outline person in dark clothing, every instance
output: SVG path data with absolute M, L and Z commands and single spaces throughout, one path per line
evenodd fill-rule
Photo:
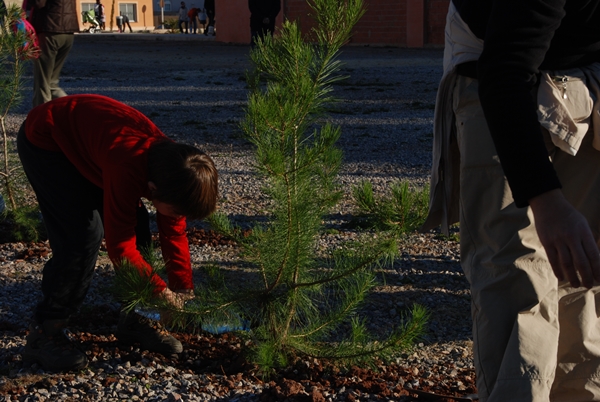
M 139 271 L 154 288 L 154 295 L 165 300 L 176 309 L 182 309 L 184 301 L 193 297 L 193 283 L 191 261 L 186 231 L 186 218 L 202 219 L 215 210 L 218 193 L 218 173 L 211 158 L 200 150 L 189 145 L 175 143 L 167 137 L 144 115 L 129 106 L 100 95 L 72 95 L 48 102 L 33 109 L 28 115 L 17 137 L 17 149 L 25 172 L 36 194 L 52 250 L 52 257 L 44 266 L 41 288 L 43 297 L 36 307 L 23 355 L 24 361 L 37 362 L 47 370 L 58 371 L 80 369 L 88 363 L 85 354 L 70 346 L 62 334 L 70 318 L 80 307 L 90 286 L 100 244 L 105 239 L 108 255 L 116 269 L 121 269 L 126 262 Z M 183 345 L 159 326 L 139 314 L 122 312 L 115 335 L 124 343 L 140 343 L 142 348 L 168 355 L 180 353 Z M 148 200 L 155 208 L 160 247 L 166 266 L 167 282 L 152 270 L 143 253 L 151 241 L 148 217 L 142 198 Z
M 188 10 L 185 4 L 186 3 L 182 1 L 180 5 L 180 8 L 178 12 L 179 17 L 179 21 L 178 24 L 180 32 L 183 33 L 187 34 L 188 32 Z M 184 25 L 185 27 L 185 32 L 184 29 Z
M 130 21 L 127 15 L 127 14 L 121 12 L 121 14 L 123 17 L 123 33 L 125 30 L 126 25 L 129 29 L 131 34 L 133 32 L 132 28 L 130 24 Z
M 106 19 L 105 12 L 105 8 L 103 4 L 102 4 L 100 0 L 96 0 L 96 4 L 94 6 L 94 10 L 96 19 L 100 24 L 100 28 L 105 31 L 105 23 Z
M 424 230 L 440 225 L 446 233 L 452 223 L 460 220 L 461 263 L 471 287 L 474 353 L 479 401 L 484 402 L 600 401 L 600 371 L 598 299 L 600 292 L 600 121 L 598 114 L 600 83 L 600 0 L 452 0 L 447 16 L 444 72 L 438 93 L 434 122 L 434 153 L 432 173 L 430 211 Z
M 29 0 L 27 5 L 32 7 L 30 12 L 29 21 L 35 29 L 39 41 L 40 53 L 38 58 L 33 60 L 33 107 L 59 97 L 67 95 L 59 85 L 61 71 L 74 42 L 74 33 L 79 31 L 78 17 L 75 0 Z
M 276 18 L 281 9 L 281 0 L 249 0 L 248 2 L 251 15 L 250 19 L 251 39 L 251 45 L 254 45 L 258 39 L 262 40 L 267 35 L 273 35 L 275 28 L 275 24 Z
M 212 35 L 214 36 L 215 35 L 214 31 L 215 23 L 216 12 L 215 7 L 215 0 L 205 0 L 204 7 L 208 20 L 207 29 L 203 31 L 205 35 L 208 35 L 208 31 L 212 31 Z

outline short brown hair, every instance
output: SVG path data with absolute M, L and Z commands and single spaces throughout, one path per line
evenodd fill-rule
M 152 197 L 157 200 L 173 206 L 176 213 L 191 219 L 203 219 L 215 211 L 218 195 L 218 173 L 211 158 L 201 150 L 190 145 L 182 144 L 169 141 L 162 141 L 151 145 L 148 152 L 148 180 L 153 182 L 157 188 Z

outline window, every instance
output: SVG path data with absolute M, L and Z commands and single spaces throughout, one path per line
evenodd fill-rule
M 171 1 L 169 0 L 164 0 L 164 11 L 171 11 Z M 159 0 L 157 2 L 156 0 L 156 5 L 155 10 L 161 11 L 161 5 L 160 7 L 161 1 Z
M 81 3 L 81 6 L 82 12 L 86 12 L 92 10 L 93 12 L 95 4 L 96 3 Z
M 127 18 L 128 16 L 130 22 L 137 22 L 137 4 L 133 3 L 119 3 L 119 15 L 127 15 Z

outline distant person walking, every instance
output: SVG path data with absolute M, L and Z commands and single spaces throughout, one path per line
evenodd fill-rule
M 204 8 L 206 12 L 208 23 L 207 28 L 204 32 L 205 35 L 209 35 L 207 31 L 211 31 L 211 26 L 212 28 L 212 33 L 213 37 L 215 35 L 214 30 L 216 13 L 215 8 L 215 0 L 205 0 L 204 7 Z
M 31 10 L 29 20 L 35 29 L 38 37 L 40 48 L 40 57 L 33 60 L 33 107 L 57 98 L 68 95 L 59 87 L 60 73 L 74 42 L 74 33 L 79 31 L 78 15 L 75 0 L 36 0 L 31 2 Z
M 101 0 L 96 0 L 96 4 L 94 6 L 94 10 L 96 18 L 96 19 L 100 24 L 100 28 L 105 31 L 105 15 L 104 6 L 105 5 L 101 4 Z
M 188 10 L 186 7 L 185 2 L 182 1 L 181 4 L 179 11 L 179 27 L 180 33 L 184 33 L 183 26 L 184 24 L 185 26 L 185 34 L 189 33 L 188 32 Z
M 251 15 L 250 19 L 251 37 L 251 45 L 254 46 L 259 37 L 262 42 L 267 34 L 272 36 L 275 28 L 275 20 L 281 9 L 281 0 L 248 0 L 249 8 Z

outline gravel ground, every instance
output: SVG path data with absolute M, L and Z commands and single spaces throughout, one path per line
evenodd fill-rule
M 369 317 L 368 326 L 375 333 L 383 333 L 398 322 L 404 310 L 415 302 L 425 306 L 432 312 L 427 334 L 415 348 L 398 356 L 395 364 L 382 366 L 379 373 L 347 371 L 330 378 L 294 378 L 295 368 L 276 381 L 264 382 L 254 376 L 251 368 L 230 372 L 209 367 L 198 368 L 210 348 L 237 343 L 235 336 L 218 337 L 205 334 L 174 334 L 193 350 L 178 359 L 170 360 L 143 351 L 118 349 L 114 337 L 114 325 L 119 306 L 106 295 L 113 273 L 105 258 L 100 258 L 94 283 L 73 331 L 77 339 L 97 346 L 88 352 L 93 359 L 88 369 L 68 374 L 48 374 L 36 366 L 24 367 L 20 359 L 29 316 L 37 299 L 43 263 L 48 257 L 47 244 L 8 243 L 0 246 L 0 401 L 88 400 L 93 401 L 134 400 L 244 401 L 263 400 L 354 401 L 381 400 L 395 401 L 426 400 L 426 391 L 466 398 L 475 398 L 470 332 L 470 294 L 459 264 L 457 243 L 433 233 L 411 235 L 401 246 L 401 256 L 382 274 L 385 280 L 369 297 L 364 308 Z M 109 96 L 143 111 L 171 138 L 203 147 L 214 159 L 220 173 L 221 201 L 219 208 L 241 225 L 261 219 L 267 203 L 252 169 L 252 147 L 241 138 L 237 124 L 242 119 L 247 92 L 243 74 L 249 66 L 248 47 L 218 44 L 204 36 L 154 35 L 82 35 L 77 35 L 74 47 L 63 70 L 62 85 L 68 94 L 95 93 Z M 392 182 L 403 178 L 417 185 L 428 185 L 435 95 L 441 74 L 442 49 L 346 47 L 340 57 L 349 78 L 334 88 L 340 102 L 333 106 L 328 120 L 342 128 L 340 146 L 344 152 L 344 164 L 339 179 L 347 194 L 326 221 L 337 230 L 320 238 L 324 249 L 359 235 L 347 225 L 356 209 L 349 195 L 351 186 L 365 179 L 372 182 L 377 193 L 386 192 Z M 234 244 L 206 239 L 191 244 L 194 267 L 210 262 L 236 274 L 240 261 Z M 24 104 L 8 118 L 8 129 L 14 134 L 27 113 L 30 102 L 31 76 L 27 75 Z M 315 372 L 318 362 L 304 362 Z M 195 223 L 196 230 L 208 229 L 204 223 Z M 366 379 L 379 387 L 365 387 Z

